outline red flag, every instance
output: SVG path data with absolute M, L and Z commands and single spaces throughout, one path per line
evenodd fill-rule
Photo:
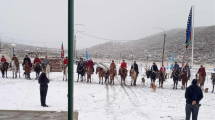
M 61 49 L 61 58 L 65 57 L 64 56 L 64 51 L 63 44 L 62 42 Z

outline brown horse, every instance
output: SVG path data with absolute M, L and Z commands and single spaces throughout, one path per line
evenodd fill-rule
M 185 73 L 184 71 L 181 76 L 182 78 L 182 87 L 181 88 L 182 90 L 185 89 L 185 84 L 187 89 L 187 83 L 189 78 L 188 75 L 188 71 L 187 69 Z
M 121 77 L 121 84 L 122 84 L 123 80 L 125 85 L 125 80 L 127 76 L 127 69 L 125 68 L 120 68 L 119 73 L 119 74 Z
M 90 80 L 90 84 L 91 82 L 92 69 L 89 67 L 86 68 L 87 76 L 87 84 Z
M 96 70 L 96 75 L 98 72 L 99 76 L 99 85 L 101 83 L 100 80 L 102 80 L 102 85 L 103 83 L 103 79 L 105 72 L 103 68 L 101 67 L 97 67 Z
M 212 94 L 214 92 L 215 80 L 215 73 L 211 73 L 211 78 L 213 86 Z
M 159 88 L 160 86 L 163 90 L 163 81 L 165 80 L 166 76 L 165 75 L 165 71 L 160 71 L 159 74 L 160 74 L 159 77 Z
M 204 88 L 204 84 L 205 80 L 204 82 L 202 74 L 201 72 L 197 74 L 197 83 L 203 91 Z
M 137 74 L 136 72 L 132 67 L 131 72 L 131 87 L 133 85 L 136 86 Z M 133 83 L 134 84 L 132 84 L 132 83 Z
M 116 70 L 113 68 L 111 68 L 110 71 L 110 85 L 112 82 L 114 86 L 114 78 L 116 75 Z

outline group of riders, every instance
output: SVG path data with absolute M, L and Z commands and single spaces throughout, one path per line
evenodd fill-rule
M 92 75 L 94 72 L 94 61 L 93 63 L 92 59 L 88 59 L 90 60 L 86 62 L 82 60 L 84 59 L 82 58 L 80 58 L 80 59 L 77 66 L 77 73 L 81 74 L 83 76 L 85 74 L 86 68 L 90 67 L 92 71 Z M 126 70 L 126 74 L 127 74 L 127 62 L 126 64 L 125 60 L 123 60 L 120 67 L 119 71 L 119 76 L 121 72 L 120 72 L 123 68 L 124 69 Z M 139 73 L 138 66 L 135 60 L 134 62 L 131 66 L 131 69 L 134 69 L 138 76 Z M 109 70 L 110 70 L 114 69 L 112 70 L 116 71 L 116 65 L 113 59 L 112 62 L 110 65 Z M 131 73 L 130 71 L 130 75 L 131 77 Z
M 90 67 L 91 68 L 93 72 L 92 71 L 92 75 L 94 71 L 94 64 L 91 58 L 88 62 L 87 60 L 87 62 L 83 61 L 83 58 L 80 58 L 80 61 L 78 62 L 77 69 L 77 73 L 82 74 L 82 76 L 84 75 L 87 67 Z M 191 76 L 190 70 L 190 66 L 189 68 L 188 62 L 183 68 L 179 66 L 177 62 L 176 61 L 173 67 L 172 72 L 172 73 L 174 72 L 178 72 L 178 74 L 187 73 L 188 73 L 187 76 L 189 80 L 190 78 L 190 74 Z M 160 71 L 160 73 L 164 75 L 164 76 L 166 80 L 167 75 L 165 66 L 163 64 L 159 70 L 157 66 L 154 62 L 153 65 L 151 67 L 150 71 L 153 73 L 155 73 L 154 80 L 156 76 L 159 71 Z M 205 67 L 202 66 L 204 65 L 201 65 L 197 73 L 197 74 L 201 73 L 203 78 L 203 81 L 205 81 L 206 74 Z M 121 72 L 119 72 L 123 69 L 125 69 L 127 72 L 127 63 L 123 60 L 119 69 L 118 75 L 120 75 Z M 138 66 L 138 65 L 135 60 L 134 63 L 131 65 L 131 69 L 134 69 L 138 76 L 139 73 Z M 116 63 L 115 65 L 114 60 L 112 60 L 112 63 L 110 65 L 109 70 L 114 69 L 116 72 Z M 171 74 L 171 79 L 173 76 L 173 74 Z M 130 77 L 131 75 L 131 70 L 130 72 Z
M 172 72 L 172 73 L 177 72 L 178 74 L 187 73 L 188 73 L 187 76 L 189 80 L 190 78 L 190 74 L 191 76 L 190 69 L 188 62 L 183 68 L 179 66 L 177 62 L 176 61 L 173 67 Z M 204 65 L 201 65 L 197 73 L 197 74 L 201 73 L 203 78 L 203 81 L 205 81 L 206 73 L 205 67 L 202 66 Z M 156 64 L 154 62 L 151 68 L 151 71 L 156 73 L 158 72 L 158 68 Z M 160 70 L 164 75 L 166 74 L 166 70 L 163 64 L 161 68 L 160 69 Z M 173 74 L 171 74 L 171 79 L 173 76 Z
M 30 59 L 27 54 L 23 60 L 22 67 L 23 65 L 23 70 L 25 70 L 25 74 L 28 76 L 26 77 L 30 79 L 31 68 L 32 68 L 33 66 L 34 68 L 37 63 L 41 69 L 42 70 L 40 71 L 45 70 L 46 67 L 49 63 L 50 65 L 50 62 L 47 56 L 44 57 L 46 58 L 41 61 L 41 59 L 36 55 L 35 59 L 34 60 L 32 65 L 31 59 Z M 8 63 L 5 57 L 4 58 L 4 54 L 1 59 L 1 65 L 8 64 L 8 67 L 7 70 L 10 66 L 11 68 L 11 63 Z M 19 68 L 19 61 L 15 54 L 14 54 L 11 60 L 14 61 L 16 67 Z M 63 60 L 63 65 L 69 66 L 68 65 L 68 57 L 64 58 L 66 59 L 62 58 Z M 3 73 L 2 76 L 3 78 Z

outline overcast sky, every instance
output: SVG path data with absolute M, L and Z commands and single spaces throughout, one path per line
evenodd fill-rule
M 83 31 L 87 34 L 99 37 L 111 39 L 117 39 L 128 40 L 139 39 L 155 33 L 162 32 L 161 30 L 152 28 L 153 27 L 160 27 L 169 30 L 175 28 L 186 28 L 189 13 L 191 5 L 195 5 L 195 26 L 204 26 L 215 25 L 215 0 L 75 0 L 75 24 L 83 24 L 86 26 L 80 26 L 76 25 L 75 29 L 79 31 Z M 67 25 L 68 23 L 67 19 L 68 9 L 67 0 L 0 0 L 0 30 L 2 41 L 18 43 L 22 43 L 30 45 L 41 46 L 60 48 L 62 41 L 64 41 L 65 48 L 67 48 Z M 106 42 L 102 40 L 89 37 L 79 33 L 77 36 L 77 48 L 79 49 L 88 48 L 94 45 Z

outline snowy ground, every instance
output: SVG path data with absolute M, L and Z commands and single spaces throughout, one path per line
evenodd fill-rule
M 127 77 L 127 86 L 122 86 L 120 83 L 120 78 L 116 76 L 115 85 L 110 85 L 104 84 L 102 85 L 98 84 L 98 76 L 94 74 L 92 83 L 80 82 L 75 82 L 74 86 L 74 109 L 79 111 L 79 120 L 96 120 L 94 119 L 103 120 L 183 120 L 185 117 L 185 100 L 184 95 L 185 91 L 180 89 L 181 85 L 181 82 L 179 83 L 178 90 L 172 90 L 173 84 L 172 79 L 168 79 L 164 84 L 164 89 L 158 88 L 156 92 L 152 92 L 152 90 L 149 86 L 150 80 L 146 79 L 146 86 L 141 85 L 140 80 L 142 76 L 139 76 L 136 87 L 129 86 L 130 77 Z M 37 80 L 25 80 L 22 75 L 22 79 L 11 79 L 11 72 L 7 73 L 9 78 L 5 79 L 0 78 L 0 110 L 44 110 L 67 111 L 67 82 L 62 81 L 62 73 L 51 73 L 50 76 L 52 81 L 50 81 L 49 86 L 47 98 L 47 104 L 51 107 L 45 108 L 40 106 L 39 85 Z M 215 93 L 208 93 L 204 94 L 204 98 L 201 102 L 202 106 L 200 107 L 199 118 L 201 120 L 211 120 L 215 118 L 215 114 L 212 112 L 215 108 Z M 205 87 L 208 87 L 210 92 L 212 87 L 209 78 L 206 82 Z M 31 73 L 32 78 L 35 78 L 35 72 Z M 75 75 L 75 81 L 77 80 L 77 75 Z

